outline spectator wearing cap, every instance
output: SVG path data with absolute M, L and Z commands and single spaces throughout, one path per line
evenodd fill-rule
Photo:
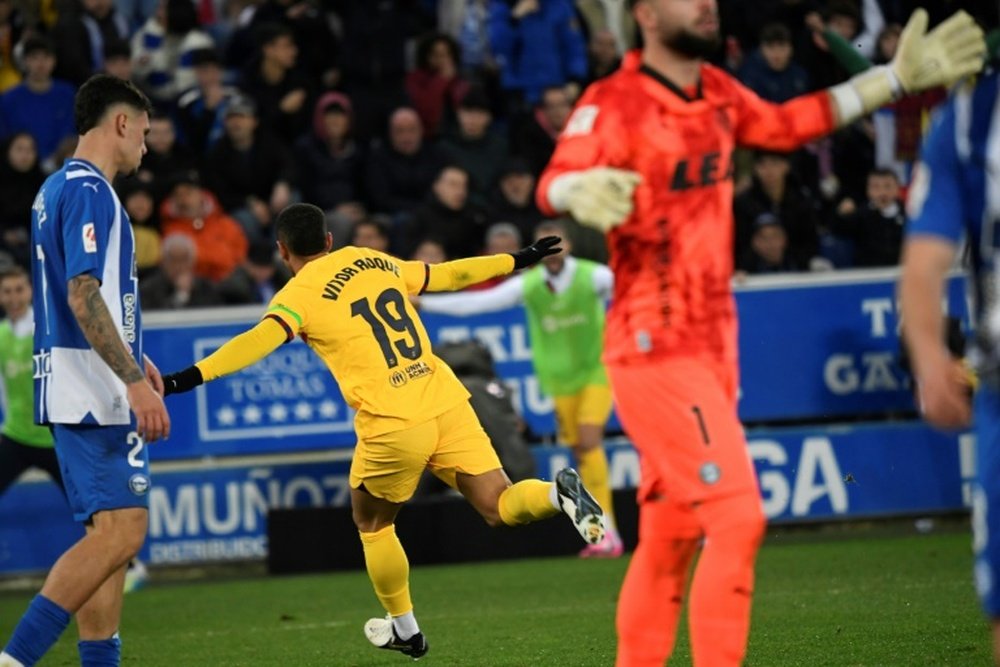
M 194 51 L 191 55 L 191 59 L 195 82 L 195 86 L 179 97 L 177 104 L 177 114 L 179 127 L 189 147 L 200 157 L 204 157 L 208 150 L 224 133 L 224 110 L 229 100 L 238 94 L 238 90 L 223 83 L 224 74 L 219 56 L 213 47 Z
M 744 248 L 737 266 L 739 271 L 749 274 L 760 274 L 796 271 L 802 270 L 802 266 L 796 263 L 788 252 L 788 238 L 782 222 L 773 213 L 763 212 L 754 220 L 748 247 Z
M 104 54 L 110 45 L 116 42 L 128 42 L 131 32 L 129 21 L 116 9 L 114 0 L 69 0 L 67 9 L 59 11 L 58 19 L 49 34 L 56 51 L 56 63 L 55 76 L 77 86 L 86 81 L 90 76 L 104 69 Z
M 404 230 L 401 256 L 410 256 L 420 241 L 430 238 L 440 241 L 449 257 L 465 257 L 479 254 L 483 247 L 487 221 L 486 213 L 469 202 L 468 193 L 469 176 L 464 169 L 456 165 L 449 165 L 441 169 L 434 182 L 430 196 L 424 204 L 417 208 Z
M 193 153 L 184 145 L 178 142 L 173 119 L 163 111 L 154 111 L 150 118 L 150 129 L 146 139 L 147 151 L 136 174 L 136 178 L 150 186 L 157 206 L 164 200 L 172 186 L 171 179 L 177 174 L 183 171 L 195 169 L 197 162 Z
M 819 228 L 822 221 L 819 208 L 819 199 L 800 183 L 791 170 L 790 155 L 760 150 L 754 157 L 752 186 L 733 201 L 736 223 L 736 234 L 737 260 L 741 250 L 749 246 L 755 222 L 761 213 L 769 212 L 775 215 L 786 232 L 789 258 L 797 265 L 807 267 L 819 251 Z
M 22 57 L 24 73 L 23 81 L 0 96 L 0 140 L 21 131 L 29 132 L 35 140 L 43 168 L 50 172 L 58 166 L 50 162 L 62 139 L 77 135 L 73 114 L 75 89 L 70 83 L 52 78 L 56 62 L 55 49 L 50 41 L 43 37 L 32 37 L 25 40 Z
M 544 217 L 535 204 L 534 192 L 536 180 L 526 160 L 519 157 L 510 157 L 500 167 L 498 185 L 494 188 L 489 204 L 490 216 L 492 220 L 501 220 L 513 224 L 519 231 L 522 238 L 531 238 L 535 227 Z
M 425 143 L 419 116 L 412 108 L 405 107 L 395 110 L 390 118 L 388 142 L 376 146 L 372 151 L 366 167 L 366 186 L 372 210 L 393 215 L 410 213 L 424 201 L 431 186 L 445 161 L 441 152 L 437 147 Z
M 158 268 L 147 277 L 140 281 L 140 297 L 143 308 L 151 310 L 182 309 L 220 305 L 222 301 L 215 285 L 195 273 L 197 254 L 195 242 L 187 234 L 169 234 L 164 237 L 161 248 L 161 260 Z
M 250 247 L 245 260 L 231 272 L 229 276 L 217 285 L 218 291 L 224 303 L 230 305 L 253 304 L 268 304 L 275 294 L 285 285 L 291 276 L 290 272 L 276 257 L 274 244 L 269 241 L 255 241 Z
M 488 98 L 480 87 L 472 87 L 466 94 L 459 105 L 457 115 L 458 123 L 456 131 L 443 138 L 442 147 L 447 162 L 461 166 L 470 176 L 470 200 L 480 206 L 485 205 L 498 180 L 500 169 L 508 155 L 507 139 L 492 130 L 493 118 Z
M 453 124 L 456 111 L 470 84 L 459 73 L 460 56 L 457 42 L 450 36 L 439 33 L 431 33 L 420 40 L 417 47 L 417 67 L 406 75 L 405 85 L 410 101 L 420 117 L 425 136 L 432 138 L 437 136 L 444 128 Z
M 294 149 L 303 199 L 329 212 L 345 203 L 363 201 L 362 179 L 365 153 L 352 136 L 352 116 L 350 100 L 344 95 L 336 92 L 328 92 L 321 96 L 314 109 L 312 131 L 304 135 L 296 142 Z
M 242 225 L 248 241 L 274 238 L 272 223 L 277 213 L 291 202 L 295 171 L 291 155 L 282 143 L 266 132 L 257 132 L 258 122 L 253 101 L 241 95 L 230 100 L 225 111 L 225 135 L 210 149 L 205 162 L 205 186 L 215 194 L 226 211 Z
M 175 234 L 185 234 L 193 239 L 197 250 L 196 275 L 213 282 L 219 282 L 246 258 L 248 242 L 240 225 L 224 212 L 214 196 L 202 188 L 197 172 L 186 171 L 178 174 L 173 178 L 169 196 L 160 207 L 161 226 L 164 236 Z
M 295 68 L 299 50 L 296 44 L 293 31 L 285 25 L 271 23 L 261 25 L 256 29 L 260 46 L 259 56 L 250 62 L 241 75 L 240 88 L 255 100 L 259 121 L 288 145 L 292 144 L 307 126 L 312 106 L 312 85 L 308 78 Z
M 524 157 L 528 163 L 536 179 L 548 163 L 555 148 L 555 142 L 568 120 L 572 111 L 574 100 L 569 90 L 564 86 L 554 86 L 545 89 L 542 93 L 540 101 L 531 112 L 519 115 L 512 124 L 512 153 Z
M 214 47 L 213 39 L 198 27 L 197 11 L 192 0 L 161 0 L 156 11 L 133 36 L 131 40 L 135 80 L 157 103 L 172 103 L 176 97 L 195 85 L 196 79 L 193 69 L 192 56 L 194 51 Z
M 505 90 L 521 95 L 530 105 L 537 104 L 545 88 L 585 81 L 587 74 L 586 46 L 570 0 L 518 0 L 514 2 L 490 2 L 489 32 L 492 49 L 500 68 L 501 84 Z
M 778 104 L 810 91 L 807 71 L 793 61 L 793 47 L 791 33 L 785 25 L 778 23 L 767 24 L 760 32 L 760 47 L 747 58 L 739 72 L 739 79 L 762 98 Z

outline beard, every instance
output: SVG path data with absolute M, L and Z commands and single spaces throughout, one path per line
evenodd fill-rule
M 675 52 L 690 58 L 706 59 L 716 54 L 721 46 L 721 38 L 718 31 L 707 37 L 697 35 L 685 29 L 681 29 L 672 35 L 660 37 L 663 46 Z

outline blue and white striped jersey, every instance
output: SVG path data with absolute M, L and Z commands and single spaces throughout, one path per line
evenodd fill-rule
M 1000 359 L 1000 93 L 1000 73 L 994 71 L 980 78 L 977 84 L 959 87 L 933 119 L 932 127 L 925 140 L 920 161 L 916 168 L 909 198 L 907 236 L 930 235 L 941 237 L 958 245 L 964 237 L 969 245 L 976 298 L 975 321 L 978 358 L 975 363 L 982 370 L 995 370 Z
M 133 233 L 126 213 L 111 185 L 94 165 L 84 160 L 74 158 L 67 161 L 61 169 L 48 177 L 34 200 L 32 220 L 34 310 L 36 319 L 34 336 L 36 421 L 40 423 L 89 424 L 109 425 L 129 423 L 131 417 L 124 384 L 87 342 L 68 304 L 68 280 L 83 274 L 91 274 L 101 282 L 100 290 L 118 330 L 142 369 L 141 321 Z

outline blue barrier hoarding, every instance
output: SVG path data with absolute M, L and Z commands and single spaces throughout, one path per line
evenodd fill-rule
M 899 344 L 894 271 L 873 271 L 816 278 L 808 276 L 756 279 L 737 289 L 736 297 L 740 315 L 741 391 L 740 416 L 745 421 L 805 420 L 911 411 L 913 406 L 907 379 L 897 365 Z M 299 340 L 283 347 L 254 367 L 167 400 L 175 426 L 171 440 L 150 449 L 154 460 L 314 450 L 353 445 L 352 415 L 324 364 Z M 522 309 L 516 308 L 491 314 L 461 318 L 429 314 L 423 317 L 433 342 L 478 338 L 489 348 L 500 376 L 510 385 L 517 408 L 533 432 L 543 435 L 554 433 L 551 399 L 543 394 L 532 372 L 530 343 Z M 176 315 L 151 314 L 145 336 L 146 350 L 165 372 L 183 368 L 251 325 L 260 316 L 260 309 L 213 312 L 211 317 L 189 312 L 190 324 L 178 325 Z M 963 317 L 966 311 L 962 279 L 955 277 L 949 284 L 949 311 Z
M 750 453 L 756 465 L 765 512 L 774 521 L 810 520 L 959 510 L 968 505 L 968 484 L 974 474 L 974 438 L 970 435 L 941 434 L 915 422 L 850 426 L 755 430 L 748 433 Z M 266 557 L 266 516 L 268 508 L 339 506 L 349 503 L 348 477 L 350 449 L 339 449 L 324 454 L 262 457 L 200 462 L 154 464 L 150 504 L 149 536 L 142 556 L 154 564 L 256 559 Z M 46 569 L 81 534 L 60 494 L 49 481 L 17 483 L 0 501 L 0 573 Z M 612 487 L 617 489 L 635 487 L 640 479 L 639 455 L 629 444 L 611 444 L 608 448 Z M 555 447 L 534 448 L 539 475 L 550 480 L 556 470 L 570 463 L 570 451 Z

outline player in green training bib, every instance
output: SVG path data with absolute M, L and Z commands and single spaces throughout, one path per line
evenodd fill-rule
M 15 266 L 0 273 L 0 304 L 8 316 L 0 322 L 0 382 L 3 399 L 3 424 L 0 430 L 0 495 L 29 467 L 44 470 L 62 490 L 62 480 L 51 434 L 47 427 L 34 424 L 33 351 L 33 314 L 31 306 L 32 292 L 29 276 L 23 268 Z
M 607 266 L 571 256 L 572 249 L 562 224 L 546 220 L 536 227 L 535 238 L 556 234 L 562 238 L 563 252 L 545 258 L 540 265 L 511 278 L 490 290 L 420 297 L 420 306 L 424 311 L 456 315 L 467 315 L 500 310 L 521 304 L 525 307 L 531 343 L 533 366 L 543 391 L 554 398 L 560 441 L 572 447 L 583 483 L 604 510 L 609 522 L 605 538 L 601 543 L 589 546 L 580 553 L 584 557 L 616 557 L 622 554 L 622 543 L 615 527 L 607 459 L 603 446 L 604 429 L 612 409 L 612 398 L 602 356 L 606 302 L 613 288 L 613 274 Z
M 8 316 L 0 322 L 0 390 L 3 400 L 3 423 L 0 429 L 0 497 L 27 469 L 36 468 L 46 472 L 63 494 L 66 494 L 51 433 L 48 428 L 34 423 L 34 383 L 32 286 L 27 272 L 18 265 L 0 272 L 0 306 Z M 126 592 L 141 587 L 149 577 L 145 567 L 138 559 L 131 561 L 126 574 Z

